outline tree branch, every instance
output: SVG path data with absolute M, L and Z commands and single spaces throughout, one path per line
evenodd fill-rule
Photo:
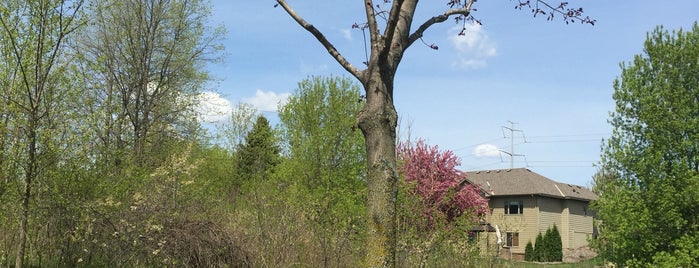
M 386 27 L 386 32 L 383 33 L 386 39 L 384 46 L 390 48 L 395 40 L 393 40 L 394 36 L 394 33 L 396 29 L 404 1 L 405 0 L 395 0 L 391 9 L 388 19 Z
M 441 23 L 447 20 L 450 16 L 459 15 L 465 16 L 469 16 L 471 9 L 471 7 L 474 1 L 469 1 L 465 7 L 456 9 L 452 9 L 448 10 L 443 14 L 433 17 L 429 19 L 419 26 L 417 30 L 410 35 L 407 43 L 406 48 L 413 44 L 417 40 L 421 38 L 426 30 L 434 24 Z
M 285 0 L 277 0 L 277 3 L 282 6 L 287 13 L 303 28 L 312 34 L 326 49 L 331 56 L 347 71 L 358 79 L 362 80 L 362 72 L 343 57 L 326 37 L 314 26 L 306 21 L 300 16 L 287 4 Z
M 369 30 L 370 36 L 370 44 L 375 44 L 379 41 L 381 36 L 378 24 L 376 18 L 376 14 L 373 5 L 373 1 L 369 0 L 366 0 L 365 5 L 365 11 L 367 19 L 367 26 Z M 372 45 L 371 51 L 372 49 L 372 54 L 374 54 L 374 48 Z

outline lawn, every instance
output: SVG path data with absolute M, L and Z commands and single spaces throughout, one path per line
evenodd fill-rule
M 495 267 L 502 268 L 533 268 L 537 267 L 556 268 L 590 268 L 603 267 L 601 259 L 597 258 L 594 258 L 589 260 L 577 263 L 541 263 L 523 262 L 517 261 L 501 260 L 497 261 Z

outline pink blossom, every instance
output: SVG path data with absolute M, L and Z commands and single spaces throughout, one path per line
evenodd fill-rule
M 488 202 L 473 185 L 463 183 L 466 174 L 456 168 L 460 163 L 460 159 L 449 150 L 440 152 L 437 146 L 429 146 L 423 140 L 419 140 L 415 143 L 400 143 L 397 149 L 400 160 L 399 168 L 403 177 L 412 187 L 410 193 L 421 196 L 425 210 L 423 214 L 431 220 L 437 213 L 446 218 L 448 223 L 467 212 L 473 213 L 474 219 L 488 211 Z

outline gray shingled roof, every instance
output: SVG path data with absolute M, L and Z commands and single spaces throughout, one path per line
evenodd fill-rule
M 547 178 L 528 169 L 524 168 L 518 168 L 514 169 L 508 169 L 477 171 L 466 172 L 466 180 L 470 183 L 479 186 L 483 192 L 490 196 L 527 195 L 539 195 L 565 199 L 596 200 L 597 196 L 587 188 L 581 186 L 557 182 Z

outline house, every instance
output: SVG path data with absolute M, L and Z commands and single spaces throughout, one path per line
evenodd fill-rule
M 594 213 L 588 208 L 590 201 L 596 200 L 597 196 L 585 187 L 557 182 L 543 176 L 525 168 L 494 170 L 466 172 L 466 183 L 476 185 L 489 200 L 490 211 L 486 217 L 486 221 L 492 226 L 497 226 L 502 238 L 503 255 L 507 255 L 517 258 L 523 256 L 526 244 L 530 241 L 534 244 L 537 235 L 544 232 L 555 224 L 560 232 L 564 249 L 573 249 L 588 245 L 587 239 L 595 234 L 593 223 Z

